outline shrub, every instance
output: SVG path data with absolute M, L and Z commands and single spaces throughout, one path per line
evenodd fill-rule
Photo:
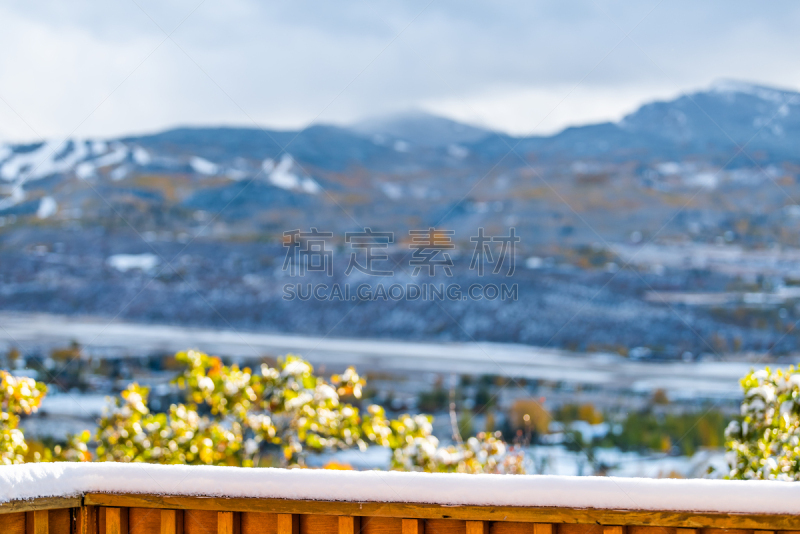
M 779 370 L 772 372 L 769 368 L 749 373 L 741 382 L 744 392 L 740 417 L 730 423 L 725 431 L 727 452 L 726 457 L 730 468 L 729 479 L 761 479 L 800 480 L 800 370 L 790 367 L 787 371 Z
M 174 382 L 185 394 L 184 402 L 171 405 L 166 413 L 153 413 L 148 406 L 149 389 L 134 383 L 130 384 L 101 419 L 95 436 L 96 452 L 92 455 L 89 445 L 91 438 L 88 432 L 71 437 L 66 447 L 56 447 L 49 456 L 60 460 L 83 461 L 91 460 L 152 463 L 253 466 L 271 465 L 271 452 L 279 451 L 279 466 L 304 467 L 308 454 L 355 447 L 364 450 L 370 443 L 391 448 L 391 469 L 478 473 L 519 473 L 524 472 L 521 453 L 509 449 L 498 435 L 481 433 L 464 443 L 442 448 L 432 432 L 432 417 L 428 415 L 404 415 L 390 420 L 381 406 L 371 405 L 362 411 L 347 399 L 358 403 L 366 382 L 352 367 L 328 379 L 315 375 L 311 364 L 296 356 L 287 354 L 274 368 L 264 363 L 257 372 L 235 365 L 227 366 L 218 358 L 196 351 L 187 351 L 176 354 L 176 361 L 185 367 Z M 27 449 L 15 413 L 33 411 L 44 395 L 45 387 L 29 379 L 16 378 L 4 373 L 3 413 L 5 421 L 3 459 L 5 463 L 22 462 Z

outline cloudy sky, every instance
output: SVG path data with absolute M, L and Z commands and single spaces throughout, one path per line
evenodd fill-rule
M 175 125 L 257 125 L 280 128 L 299 128 L 315 122 L 343 124 L 372 116 L 419 109 L 517 134 L 554 132 L 568 125 L 619 118 L 643 102 L 709 86 L 716 79 L 737 79 L 800 90 L 800 38 L 800 4 L 791 2 L 601 1 L 459 0 L 307 1 L 204 0 L 115 0 L 100 2 L 32 0 L 0 3 L 0 139 L 10 141 L 69 136 L 109 136 L 152 131 Z

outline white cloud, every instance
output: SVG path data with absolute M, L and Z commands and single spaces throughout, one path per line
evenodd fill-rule
M 0 139 L 30 140 L 74 134 L 83 138 L 150 131 L 181 124 L 232 124 L 295 128 L 314 120 L 341 123 L 368 116 L 416 107 L 518 133 L 550 132 L 570 124 L 616 118 L 654 96 L 665 97 L 685 89 L 702 87 L 719 78 L 738 78 L 786 87 L 800 87 L 800 72 L 795 67 L 795 29 L 800 21 L 800 6 L 783 0 L 765 5 L 685 2 L 597 3 L 586 0 L 546 3 L 516 1 L 439 3 L 415 0 L 401 3 L 347 2 L 261 3 L 254 0 L 157 2 L 119 3 L 45 1 L 0 3 L 0 48 L 14 52 L 0 56 Z M 159 27 L 170 33 L 180 25 L 170 42 Z

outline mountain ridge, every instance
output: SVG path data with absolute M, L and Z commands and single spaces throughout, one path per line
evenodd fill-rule
M 231 203 L 213 197 L 239 199 L 242 181 L 261 191 L 235 219 L 259 218 L 260 208 L 274 210 L 281 206 L 321 210 L 323 190 L 378 205 L 389 202 L 403 214 L 411 209 L 396 207 L 397 201 L 414 198 L 432 203 L 430 213 L 444 199 L 459 200 L 459 190 L 469 191 L 487 175 L 506 172 L 523 176 L 534 165 L 545 165 L 554 175 L 574 174 L 570 166 L 579 161 L 590 165 L 638 169 L 630 179 L 657 187 L 686 187 L 692 183 L 717 184 L 707 176 L 715 168 L 766 168 L 800 164 L 800 93 L 734 81 L 722 81 L 702 90 L 644 104 L 618 121 L 570 127 L 550 136 L 514 136 L 475 127 L 421 112 L 364 121 L 354 126 L 315 125 L 302 130 L 274 130 L 252 127 L 180 127 L 143 135 L 125 136 L 107 140 L 73 139 L 63 143 L 0 145 L 0 216 L 51 213 L 53 209 L 37 210 L 44 196 L 75 211 L 86 196 L 85 187 L 118 191 L 123 187 L 140 200 L 174 203 L 186 209 L 221 209 Z M 657 169 L 669 162 L 686 176 L 682 186 Z M 508 191 L 493 201 L 511 201 Z M 520 176 L 519 191 L 525 191 L 525 179 Z M 89 211 L 103 211 L 95 205 Z

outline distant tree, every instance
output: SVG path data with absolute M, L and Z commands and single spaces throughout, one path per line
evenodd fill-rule
M 741 406 L 741 416 L 729 424 L 725 432 L 727 453 L 726 458 L 730 468 L 729 479 L 759 479 L 800 480 L 800 369 L 791 368 L 772 372 L 769 368 L 749 373 L 741 382 L 744 392 L 744 399 Z
M 16 362 L 20 357 L 20 351 L 16 347 L 12 347 L 9 351 L 7 355 L 7 359 L 9 367 L 15 367 Z
M 727 418 L 718 410 L 708 410 L 701 413 L 657 413 L 650 407 L 641 411 L 631 411 L 615 425 L 616 428 L 601 440 L 602 446 L 615 446 L 625 450 L 652 450 L 666 452 L 678 450 L 689 457 L 701 447 L 721 447 Z
M 515 430 L 520 429 L 527 433 L 534 432 L 539 435 L 548 433 L 552 417 L 538 399 L 529 398 L 531 399 L 517 399 L 513 404 L 509 412 L 509 416 L 511 428 Z
M 603 414 L 591 403 L 585 404 L 566 404 L 559 407 L 556 411 L 555 418 L 559 421 L 569 423 L 577 420 L 587 422 L 591 424 L 598 424 L 604 421 Z
M 666 390 L 659 388 L 654 391 L 651 401 L 653 404 L 660 405 L 669 405 L 669 399 Z

